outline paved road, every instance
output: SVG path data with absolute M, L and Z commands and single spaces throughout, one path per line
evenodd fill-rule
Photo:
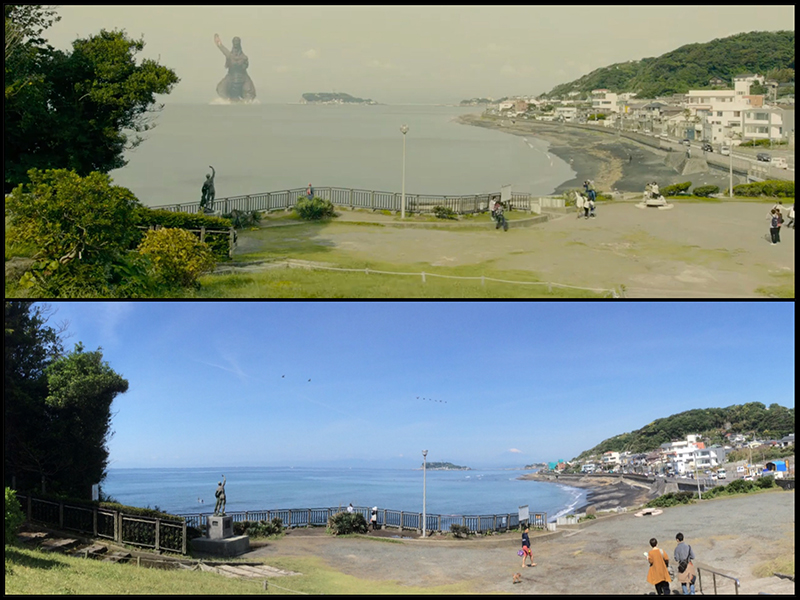
M 268 563 L 273 556 L 319 556 L 334 569 L 362 579 L 394 580 L 406 585 L 429 587 L 469 581 L 474 593 L 635 594 L 651 593 L 654 588 L 646 582 L 648 564 L 642 553 L 650 549 L 648 540 L 655 536 L 671 557 L 675 546 L 675 534 L 681 530 L 696 553 L 700 567 L 707 566 L 739 578 L 742 585 L 741 593 L 794 593 L 794 583 L 774 577 L 758 579 L 751 573 L 754 567 L 781 556 L 794 557 L 794 491 L 777 491 L 766 493 L 711 500 L 697 504 L 666 509 L 659 516 L 635 517 L 632 512 L 603 518 L 574 530 L 532 536 L 532 547 L 538 567 L 522 569 L 517 554 L 519 539 L 516 533 L 474 540 L 407 540 L 391 544 L 363 538 L 335 539 L 321 532 L 293 533 L 248 554 L 247 559 L 262 558 Z M 719 584 L 719 593 L 734 593 L 733 583 Z M 522 571 L 523 583 L 512 584 L 512 573 Z M 710 594 L 710 578 L 703 585 Z

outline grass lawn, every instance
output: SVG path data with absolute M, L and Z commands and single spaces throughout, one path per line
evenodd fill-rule
M 126 594 L 224 595 L 249 594 L 285 594 L 295 592 L 307 594 L 452 594 L 469 593 L 469 583 L 463 583 L 425 588 L 404 586 L 392 581 L 362 579 L 340 573 L 324 565 L 320 558 L 277 557 L 269 561 L 270 566 L 299 573 L 299 575 L 269 578 L 266 593 L 263 588 L 263 579 L 238 579 L 201 571 L 171 570 L 137 567 L 135 563 L 116 564 L 5 545 L 5 594 L 49 594 L 109 595 Z

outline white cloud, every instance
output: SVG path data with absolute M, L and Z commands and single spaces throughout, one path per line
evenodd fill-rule
M 511 453 L 517 453 L 521 454 L 522 452 L 521 450 L 514 448 L 510 448 L 508 451 Z
M 319 55 L 319 54 L 316 49 L 311 49 L 307 50 L 304 54 L 305 57 L 311 59 L 316 59 Z

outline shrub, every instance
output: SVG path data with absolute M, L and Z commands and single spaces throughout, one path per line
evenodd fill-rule
M 470 532 L 468 527 L 464 525 L 457 524 L 453 523 L 455 524 L 451 524 L 450 529 L 451 533 L 457 538 L 466 538 L 469 536 Z
M 753 481 L 749 481 L 742 479 L 738 479 L 733 481 L 726 486 L 728 493 L 749 493 L 755 489 L 755 485 Z
M 696 196 L 703 197 L 708 197 L 712 194 L 715 194 L 719 192 L 719 187 L 714 185 L 707 185 L 694 188 L 692 193 Z
M 653 508 L 659 507 L 661 508 L 674 506 L 682 504 L 687 504 L 691 502 L 695 496 L 694 492 L 682 491 L 680 492 L 672 493 L 668 493 L 652 500 L 645 505 L 646 507 Z
M 169 228 L 198 230 L 204 227 L 208 230 L 227 231 L 232 225 L 232 221 L 226 217 L 218 217 L 206 215 L 199 213 L 192 214 L 183 212 L 173 212 L 161 209 L 151 209 L 147 207 L 138 207 L 136 213 L 136 224 L 141 227 L 159 226 Z M 207 233 L 204 241 L 211 249 L 217 261 L 228 259 L 229 239 L 228 234 L 211 234 Z M 134 248 L 138 246 L 144 236 L 144 231 L 137 229 L 136 237 L 131 247 Z
M 202 273 L 212 270 L 215 264 L 213 254 L 205 243 L 201 242 L 191 233 L 182 229 L 162 228 L 164 229 L 147 231 L 138 251 L 151 261 L 151 273 L 156 281 L 171 286 L 187 287 L 196 285 L 197 279 Z
M 447 207 L 441 206 L 433 206 L 433 212 L 436 217 L 442 219 L 457 219 L 456 213 L 451 209 Z
M 328 521 L 327 532 L 333 535 L 342 535 L 354 533 L 367 533 L 368 525 L 364 515 L 356 512 L 352 513 L 344 512 L 340 512 L 331 516 Z
M 768 180 L 767 181 L 736 185 L 733 190 L 735 195 L 739 196 L 750 197 L 768 196 L 773 197 L 789 197 L 794 198 L 795 193 L 794 188 L 794 181 Z
M 680 183 L 666 186 L 660 189 L 661 193 L 665 197 L 675 196 L 681 193 L 685 193 L 691 186 L 693 182 L 683 182 L 685 183 Z
M 283 524 L 281 519 L 276 517 L 269 522 L 264 520 L 256 521 L 252 521 L 234 522 L 233 528 L 235 535 L 247 535 L 253 537 L 266 537 L 278 535 L 283 533 Z
M 294 209 L 302 219 L 309 220 L 319 220 L 325 218 L 336 217 L 334 206 L 330 200 L 315 197 L 309 200 L 307 197 L 299 197 Z
M 231 213 L 223 215 L 224 218 L 230 220 L 234 228 L 239 229 L 256 226 L 261 222 L 261 213 L 257 211 L 246 212 L 234 210 Z
M 759 489 L 768 489 L 776 486 L 775 482 L 774 477 L 770 476 L 763 476 L 758 478 L 755 483 L 755 487 Z
M 16 497 L 16 493 L 12 488 L 5 487 L 5 523 L 4 540 L 5 544 L 14 544 L 16 540 L 16 536 L 19 529 L 25 519 L 18 500 Z

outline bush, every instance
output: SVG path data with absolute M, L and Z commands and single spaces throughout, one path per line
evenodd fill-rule
M 762 476 L 756 480 L 755 484 L 757 489 L 768 489 L 776 486 L 775 480 L 773 476 Z
M 305 197 L 299 197 L 294 209 L 303 220 L 319 220 L 325 218 L 336 217 L 334 206 L 331 201 L 316 197 L 310 200 Z
M 239 229 L 256 226 L 261 222 L 261 213 L 257 211 L 245 212 L 234 210 L 229 214 L 223 215 L 223 217 L 230 220 L 234 228 Z
M 5 487 L 5 521 L 4 544 L 14 544 L 16 541 L 16 536 L 20 527 L 25 520 L 19 501 L 16 497 L 16 493 L 12 488 Z
M 457 215 L 452 209 L 442 206 L 433 206 L 433 212 L 436 217 L 442 219 L 457 219 Z
M 751 140 L 743 142 L 739 145 L 742 147 L 768 147 L 773 146 L 786 145 L 788 142 L 780 140 L 759 139 L 755 140 Z
M 645 505 L 646 507 L 653 508 L 657 507 L 661 508 L 674 506 L 682 504 L 687 504 L 691 502 L 695 496 L 694 492 L 683 491 L 675 493 L 668 493 L 652 500 Z
M 345 512 L 340 512 L 331 516 L 328 521 L 327 532 L 333 535 L 342 535 L 354 533 L 367 533 L 368 525 L 366 520 L 363 514 L 355 512 L 351 513 Z
M 719 187 L 714 185 L 707 185 L 694 188 L 692 192 L 695 196 L 704 197 L 708 197 L 712 194 L 715 194 L 719 192 Z
M 756 197 L 763 196 L 787 198 L 794 198 L 795 193 L 794 186 L 794 181 L 768 180 L 767 181 L 736 185 L 733 190 L 735 195 L 747 197 Z
M 233 522 L 234 535 L 247 535 L 251 537 L 266 537 L 278 535 L 283 533 L 283 524 L 281 519 L 276 517 L 269 522 L 264 520 L 256 521 Z
M 221 218 L 197 213 L 193 214 L 182 212 L 173 212 L 161 209 L 152 209 L 145 207 L 138 207 L 136 213 L 136 224 L 141 227 L 159 226 L 169 228 L 187 229 L 198 230 L 204 227 L 208 230 L 225 231 L 225 234 L 206 234 L 204 241 L 209 247 L 218 261 L 228 259 L 229 239 L 227 231 L 232 225 L 232 221 L 226 217 Z M 144 235 L 144 231 L 138 229 L 132 248 L 138 247 Z
M 200 275 L 214 268 L 215 262 L 212 252 L 205 243 L 201 242 L 191 233 L 182 229 L 162 228 L 164 229 L 147 231 L 143 240 L 139 247 L 140 254 L 149 258 L 151 265 L 151 273 L 155 280 L 168 286 L 190 287 L 196 285 L 197 279 Z
M 680 183 L 666 186 L 660 189 L 662 195 L 666 198 L 666 197 L 675 196 L 681 193 L 685 193 L 691 186 L 693 182 L 683 182 L 685 183 Z
M 470 532 L 468 527 L 464 525 L 456 524 L 451 524 L 450 530 L 454 537 L 459 538 L 466 538 L 469 536 Z
M 755 484 L 753 481 L 749 481 L 742 479 L 738 479 L 733 481 L 725 487 L 728 493 L 749 493 L 755 489 Z

